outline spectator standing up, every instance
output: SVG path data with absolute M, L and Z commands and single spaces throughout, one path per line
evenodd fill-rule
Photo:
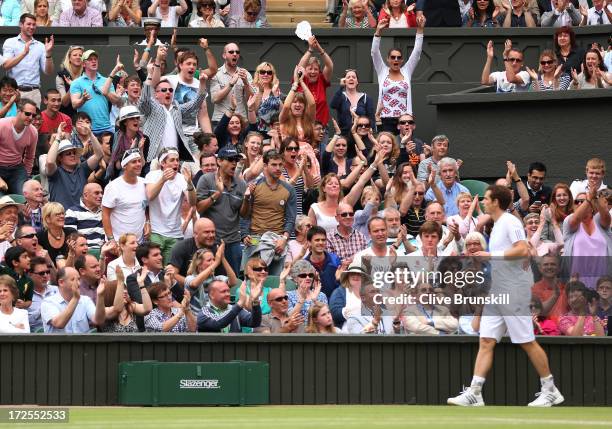
M 154 0 L 148 10 L 148 16 L 155 17 L 161 20 L 161 27 L 178 28 L 179 18 L 189 9 L 185 0 L 179 0 L 178 5 L 170 6 L 170 0 Z
M 9 276 L 5 275 L 0 275 L 0 333 L 4 334 L 25 333 L 29 333 L 30 329 L 27 310 L 13 307 L 14 303 L 18 296 L 18 290 L 13 279 Z
M 560 62 L 564 67 L 563 72 L 570 74 L 572 69 L 579 70 L 585 53 L 583 49 L 577 46 L 575 33 L 570 26 L 564 26 L 557 29 L 553 37 L 555 50 Z
M 447 157 L 440 160 L 438 164 L 439 169 L 440 181 L 436 183 L 430 180 L 430 189 L 425 193 L 425 201 L 432 201 L 436 200 L 444 203 L 444 207 L 446 216 L 452 216 L 458 214 L 459 210 L 457 206 L 457 198 L 460 193 L 470 193 L 467 188 L 459 183 L 458 178 L 458 172 L 457 161 L 452 158 Z M 432 172 L 431 176 L 436 174 Z
M 251 74 L 244 68 L 238 67 L 238 63 L 240 59 L 240 49 L 236 43 L 229 43 L 224 46 L 223 55 L 224 63 L 211 80 L 210 90 L 214 109 L 212 117 L 212 123 L 215 127 L 225 113 L 232 108 L 231 101 L 232 96 L 235 98 L 236 104 L 235 112 L 243 117 L 247 117 L 246 102 L 253 94 L 253 90 L 251 86 L 253 80 Z
M 55 80 L 56 88 L 59 92 L 62 98 L 62 103 L 61 112 L 73 118 L 77 111 L 72 107 L 70 91 L 70 86 L 72 82 L 81 76 L 83 68 L 82 55 L 84 51 L 84 47 L 75 45 L 74 46 L 70 46 L 65 55 L 60 69 L 57 73 Z
M 438 164 L 440 160 L 448 155 L 449 145 L 450 143 L 448 137 L 444 135 L 437 135 L 432 139 L 431 148 L 431 156 L 422 160 L 419 164 L 417 176 L 417 180 L 421 182 L 427 182 L 431 170 L 438 172 Z
M 359 82 L 356 70 L 347 69 L 344 76 L 340 81 L 340 86 L 331 101 L 330 105 L 337 113 L 338 123 L 342 136 L 348 136 L 353 126 L 353 122 L 358 119 L 353 115 L 362 116 L 367 116 L 370 120 L 370 122 L 374 122 L 375 106 L 375 100 L 363 92 L 358 91 Z
M 184 236 L 181 228 L 182 220 L 180 214 L 180 210 L 183 199 L 188 198 L 190 206 L 195 206 L 196 202 L 195 188 L 191 180 L 191 172 L 188 167 L 183 167 L 182 174 L 179 174 L 179 152 L 173 148 L 164 148 L 159 157 L 161 169 L 149 172 L 145 178 L 146 193 L 149 206 L 149 218 L 151 225 L 151 241 L 160 245 L 163 257 L 165 263 L 169 262 L 171 249 Z
M 568 26 L 578 26 L 582 19 L 580 11 L 568 0 L 554 0 L 552 3 L 554 9 L 551 10 L 542 14 L 540 23 L 542 27 L 554 27 L 556 28 Z
M 42 301 L 48 297 L 56 294 L 59 292 L 57 286 L 49 285 L 51 270 L 45 259 L 38 257 L 31 258 L 29 274 L 33 282 L 34 287 L 33 292 L 32 303 L 28 309 L 30 328 L 31 332 L 42 331 L 43 325 L 41 317 L 41 307 Z
M 487 47 L 487 59 L 482 73 L 481 82 L 482 85 L 491 85 L 496 84 L 496 92 L 523 92 L 528 91 L 530 82 L 530 74 L 526 71 L 521 71 L 523 63 L 523 54 L 520 50 L 512 48 L 512 43 L 509 38 L 505 43 L 505 47 L 503 53 L 503 58 L 505 66 L 505 71 L 495 72 L 491 72 L 491 67 L 494 56 L 494 50 L 493 41 L 489 41 Z
M 79 112 L 84 112 L 88 114 L 92 122 L 91 127 L 94 134 L 99 135 L 105 131 L 114 132 L 114 127 L 111 123 L 109 114 L 110 104 L 117 105 L 120 103 L 120 98 L 115 92 L 114 87 L 111 83 L 107 97 L 103 94 L 102 89 L 105 85 L 107 78 L 103 76 L 98 72 L 99 62 L 99 56 L 97 52 L 93 50 L 87 50 L 82 54 L 83 68 L 83 74 L 70 84 L 70 90 L 72 107 Z M 122 66 L 118 61 L 118 66 Z
M 211 332 L 234 333 L 241 332 L 242 327 L 256 328 L 260 326 L 262 314 L 261 313 L 260 298 L 262 291 L 262 284 L 251 284 L 249 297 L 246 293 L 246 282 L 240 288 L 240 297 L 237 303 L 230 307 L 230 288 L 226 282 L 219 280 L 213 280 L 209 286 L 209 302 L 198 315 L 198 332 Z M 244 309 L 250 302 L 251 312 Z
M 423 31 L 425 24 L 425 17 L 421 15 L 417 20 L 417 30 L 414 48 L 408 60 L 402 66 L 402 51 L 398 49 L 392 49 L 387 58 L 387 65 L 384 64 L 380 51 L 381 31 L 389 26 L 389 20 L 381 20 L 378 24 L 372 43 L 371 54 L 378 79 L 379 89 L 379 99 L 382 105 L 381 117 L 382 121 L 382 131 L 387 131 L 393 133 L 397 132 L 398 119 L 402 114 L 413 114 L 411 89 L 412 91 L 412 75 L 418 64 L 421 54 L 423 42 Z
M 87 0 L 71 0 L 72 6 L 73 7 L 63 10 L 59 18 L 59 22 L 55 22 L 53 26 L 66 27 L 104 27 L 101 11 L 89 5 Z
M 226 146 L 219 151 L 217 161 L 219 168 L 217 173 L 204 174 L 198 183 L 197 190 L 198 203 L 197 210 L 203 216 L 208 218 L 217 225 L 217 238 L 225 242 L 225 257 L 236 274 L 240 272 L 241 254 L 239 219 L 240 209 L 246 194 L 246 182 L 235 176 L 237 162 L 241 160 L 239 153 L 233 148 Z
M 0 189 L 0 196 L 6 193 L 21 194 L 25 183 L 32 171 L 38 137 L 38 133 L 32 124 L 37 109 L 34 101 L 23 99 L 19 102 L 17 117 L 0 119 L 0 178 L 5 186 L 4 190 Z
M 582 18 L 580 26 L 605 25 L 612 23 L 612 6 L 605 0 L 592 0 L 593 7 L 587 9 L 587 7 L 583 5 L 580 6 L 580 11 Z
M 587 193 L 589 189 L 595 189 L 599 191 L 607 188 L 607 185 L 603 182 L 606 172 L 606 168 L 605 161 L 599 158 L 592 158 L 587 161 L 586 168 L 586 179 L 582 180 L 577 179 L 572 182 L 570 188 L 571 194 L 575 199 L 579 193 Z
M 378 18 L 379 22 L 385 20 L 389 22 L 389 28 L 405 28 L 416 27 L 416 15 L 414 11 L 416 6 L 416 1 L 408 6 L 404 0 L 387 0 L 381 9 Z
M 59 270 L 57 276 L 59 293 L 45 298 L 41 305 L 41 315 L 45 333 L 73 333 L 80 334 L 89 332 L 92 325 L 96 325 L 104 323 L 104 312 L 97 312 L 94 304 L 89 297 L 80 295 L 79 284 L 79 273 L 73 268 L 67 267 Z
M 143 161 L 139 149 L 131 149 L 126 151 L 121 162 L 121 166 L 124 171 L 123 175 L 114 180 L 106 187 L 102 202 L 102 220 L 107 240 L 113 242 L 115 238 L 127 233 L 134 234 L 138 241 L 142 241 L 143 236 L 148 236 L 150 232 L 150 224 L 146 222 L 145 210 L 147 206 L 147 195 L 145 187 L 145 181 L 140 175 L 142 169 Z
M 351 205 L 344 203 L 340 203 L 336 210 L 336 220 L 338 224 L 335 231 L 328 233 L 327 237 L 326 252 L 337 255 L 342 262 L 352 260 L 354 255 L 367 247 L 367 241 L 363 234 L 353 228 L 354 222 L 354 210 Z
M 262 6 L 260 0 L 244 0 L 244 12 L 240 15 L 234 15 L 230 17 L 228 27 L 233 28 L 265 28 L 269 27 L 265 13 L 265 10 L 262 10 Z
M 14 78 L 17 82 L 21 97 L 31 99 L 37 107 L 41 103 L 40 80 L 40 70 L 49 75 L 53 73 L 53 67 L 52 52 L 54 44 L 54 40 L 53 35 L 46 39 L 44 44 L 33 38 L 37 26 L 35 16 L 27 13 L 21 15 L 19 22 L 20 32 L 18 36 L 6 39 L 3 45 L 3 56 L 5 60 L 2 66 L 8 71 L 8 76 Z
M 461 27 L 461 17 L 457 0 L 417 0 L 416 5 L 417 24 L 419 16 L 425 17 L 429 22 L 429 27 Z

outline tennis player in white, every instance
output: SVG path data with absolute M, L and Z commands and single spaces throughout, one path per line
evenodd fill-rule
M 483 201 L 485 211 L 492 217 L 494 224 L 489 243 L 489 252 L 479 252 L 481 257 L 491 257 L 492 275 L 491 294 L 507 293 L 511 304 L 495 305 L 485 305 L 480 324 L 480 342 L 471 385 L 459 395 L 447 400 L 448 404 L 463 406 L 485 406 L 481 392 L 487 375 L 492 365 L 495 345 L 507 331 L 513 344 L 519 344 L 527 354 L 540 377 L 541 391 L 536 394 L 536 399 L 527 405 L 535 407 L 548 407 L 562 403 L 564 398 L 556 387 L 549 366 L 547 355 L 535 339 L 531 313 L 529 307 L 533 277 L 528 261 L 528 246 L 522 221 L 506 211 L 512 201 L 512 195 L 506 187 L 494 185 L 487 189 Z

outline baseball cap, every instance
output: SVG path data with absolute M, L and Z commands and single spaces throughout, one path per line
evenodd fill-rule
M 95 55 L 97 57 L 99 57 L 98 53 L 94 50 L 91 49 L 86 51 L 82 54 L 82 59 L 83 61 L 87 60 L 93 55 Z

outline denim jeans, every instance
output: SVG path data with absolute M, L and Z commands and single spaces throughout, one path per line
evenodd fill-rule
M 224 252 L 225 257 L 235 274 L 239 277 L 240 272 L 240 268 L 242 256 L 242 248 L 240 242 L 236 242 L 234 243 L 226 243 L 225 246 L 225 254 Z
M 27 181 L 28 177 L 27 173 L 23 165 L 19 165 L 15 166 L 5 167 L 0 167 L 0 176 L 6 183 L 8 187 L 8 191 L 6 192 L 0 191 L 0 197 L 8 194 L 17 194 L 22 195 L 22 190 L 24 182 Z

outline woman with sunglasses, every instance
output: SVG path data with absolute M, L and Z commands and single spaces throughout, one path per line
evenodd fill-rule
M 532 81 L 531 88 L 534 91 L 563 90 L 567 90 L 571 82 L 571 78 L 568 74 L 563 72 L 563 65 L 559 65 L 556 56 L 553 51 L 548 49 L 541 52 L 539 60 L 540 65 L 537 74 L 535 70 L 528 67 L 526 69 L 530 76 Z
M 376 139 L 374 136 L 374 130 L 371 124 L 376 124 L 376 121 L 366 116 L 353 116 L 350 134 L 351 139 L 348 146 L 348 156 L 353 157 L 357 156 L 357 148 L 361 147 L 365 148 L 366 152 L 363 152 L 364 154 L 371 150 L 376 143 Z
M 544 221 L 542 225 L 541 239 L 545 241 L 556 241 L 556 237 L 561 233 L 560 229 L 566 217 L 574 212 L 574 203 L 569 186 L 564 183 L 559 183 L 555 185 L 551 194 L 551 201 L 550 205 L 545 211 L 543 207 L 542 209 L 544 213 Z
M 265 13 L 262 13 L 262 6 L 260 0 L 245 0 L 244 2 L 243 15 L 234 15 L 230 17 L 228 27 L 233 28 L 265 28 L 269 27 Z
M 472 7 L 469 14 L 467 27 L 473 27 L 487 28 L 500 27 L 496 17 L 499 15 L 499 10 L 495 5 L 494 0 L 475 0 L 474 2 L 476 7 Z
M 280 151 L 283 158 L 283 165 L 282 174 L 285 180 L 289 182 L 294 188 L 296 192 L 296 215 L 303 214 L 303 202 L 305 190 L 316 186 L 316 182 L 308 165 L 309 161 L 312 167 L 313 156 L 308 156 L 304 154 L 299 155 L 300 148 L 297 142 L 293 138 L 289 137 L 283 140 L 281 144 Z
M 607 261 L 612 254 L 612 235 L 610 231 L 611 217 L 607 205 L 606 197 L 602 194 L 598 194 L 595 189 L 586 193 L 581 193 L 576 196 L 574 202 L 576 208 L 574 212 L 566 217 L 563 224 L 564 256 L 571 257 L 570 274 L 579 274 L 580 280 L 591 289 L 595 289 L 597 278 L 604 275 L 610 275 L 610 268 Z
M 192 18 L 188 26 L 192 28 L 224 28 L 225 26 L 223 22 L 215 16 L 215 9 L 216 5 L 214 0 L 199 0 L 196 5 L 197 17 L 194 16 L 192 11 Z
M 268 277 L 268 265 L 260 258 L 250 258 L 244 269 L 246 284 L 246 288 L 247 300 L 245 308 L 249 311 L 251 311 L 252 303 L 250 300 L 250 293 L 251 285 L 261 285 L 261 308 L 262 314 L 268 314 L 271 310 L 267 297 L 272 288 L 264 285 Z M 235 301 L 237 302 L 240 297 L 240 290 L 238 287 L 235 291 Z M 288 273 L 288 269 L 285 266 L 284 271 L 284 277 Z
M 375 101 L 365 93 L 358 91 L 359 82 L 356 70 L 347 69 L 344 76 L 340 81 L 340 86 L 331 101 L 330 107 L 336 111 L 336 115 L 341 134 L 348 136 L 354 121 L 358 116 L 368 116 L 370 123 L 374 122 L 375 106 Z
M 342 189 L 349 189 L 357 179 L 360 173 L 360 168 L 353 168 L 353 158 L 348 158 L 347 154 L 348 150 L 348 139 L 339 133 L 339 129 L 334 119 L 333 122 L 337 132 L 330 140 L 326 147 L 322 157 L 321 172 L 322 175 L 333 174 L 337 174 L 341 183 Z M 367 161 L 361 150 L 365 151 L 365 146 L 357 151 L 359 158 L 360 164 L 365 165 Z
M 65 259 L 67 257 L 69 249 L 66 238 L 74 230 L 65 227 L 65 212 L 64 208 L 60 203 L 54 202 L 49 202 L 42 207 L 42 221 L 44 230 L 38 233 L 37 236 L 39 245 L 48 252 L 51 260 L 57 265 L 57 261 Z
M 280 83 L 276 73 L 275 67 L 270 62 L 263 62 L 258 65 L 255 72 L 255 76 L 253 80 L 253 86 L 257 89 L 254 108 L 257 113 L 258 127 L 259 132 L 266 133 L 271 129 L 272 119 L 278 116 L 283 104 L 282 100 L 286 96 L 281 93 L 279 87 Z
M 177 306 L 173 301 L 172 294 L 168 285 L 163 282 L 157 282 L 149 286 L 149 295 L 154 306 L 153 310 L 149 314 L 145 316 L 145 328 L 147 332 L 195 332 L 197 325 L 196 317 L 191 310 L 190 305 L 190 292 L 186 290 L 183 299 Z
M 62 98 L 62 106 L 59 110 L 73 119 L 76 112 L 71 103 L 70 88 L 71 82 L 80 77 L 83 71 L 82 55 L 85 49 L 81 46 L 70 46 L 66 53 L 59 72 L 57 73 L 56 80 L 56 89 L 59 91 Z
M 402 50 L 394 48 L 389 51 L 387 58 L 387 65 L 385 65 L 380 52 L 381 33 L 383 29 L 389 27 L 389 19 L 380 19 L 372 43 L 371 54 L 375 69 L 378 76 L 379 92 L 378 99 L 382 101 L 381 112 L 382 130 L 393 133 L 397 133 L 397 123 L 400 116 L 406 113 L 413 114 L 411 90 L 412 86 L 412 76 L 418 64 L 421 55 L 423 42 L 423 32 L 426 21 L 425 16 L 421 15 L 417 19 L 417 28 L 414 48 L 407 62 L 402 65 Z
M 139 27 L 141 22 L 142 12 L 140 8 L 140 4 L 138 0 L 113 0 L 110 10 L 107 17 L 109 27 Z
M 318 274 L 310 262 L 302 259 L 295 262 L 291 268 L 290 272 L 292 280 L 296 283 L 296 289 L 288 292 L 289 302 L 289 314 L 293 313 L 294 309 L 302 314 L 305 320 L 308 318 L 308 309 L 317 302 L 327 304 L 327 297 L 321 290 L 321 284 L 318 278 Z

